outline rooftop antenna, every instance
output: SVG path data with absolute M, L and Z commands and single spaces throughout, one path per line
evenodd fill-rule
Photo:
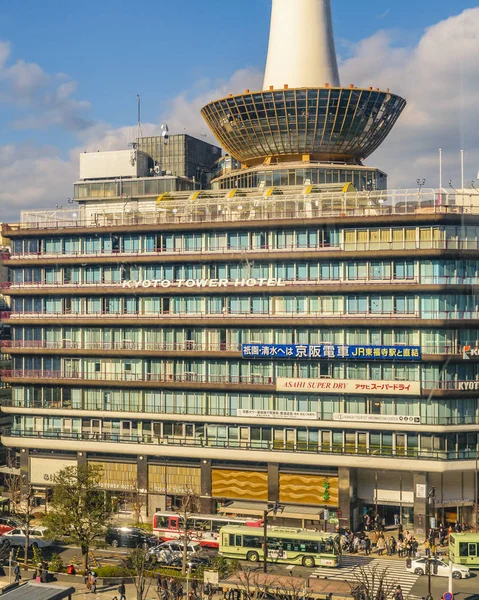
M 137 113 L 138 133 L 138 138 L 144 137 L 142 136 L 141 117 L 141 98 L 139 94 L 137 94 L 137 109 L 138 115 Z

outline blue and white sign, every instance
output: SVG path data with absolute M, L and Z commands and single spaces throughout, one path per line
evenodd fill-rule
M 271 344 L 242 344 L 242 357 L 257 359 L 261 358 L 276 359 L 341 359 L 364 360 L 390 360 L 421 361 L 421 348 L 417 346 L 371 346 L 320 344 L 316 345 L 298 344 L 275 345 Z

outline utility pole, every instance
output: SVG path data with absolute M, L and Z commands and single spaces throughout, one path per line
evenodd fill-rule
M 268 547 L 267 540 L 268 515 L 269 510 L 264 510 L 263 515 L 263 572 L 267 574 Z
M 273 513 L 276 517 L 278 511 L 282 513 L 284 509 L 284 506 L 280 505 L 277 500 L 275 503 L 268 503 L 268 508 L 263 511 L 263 572 L 267 573 L 268 547 L 267 539 L 268 525 L 268 514 Z
M 475 471 L 474 476 L 474 532 L 477 533 L 478 531 L 478 466 L 479 450 L 476 443 Z

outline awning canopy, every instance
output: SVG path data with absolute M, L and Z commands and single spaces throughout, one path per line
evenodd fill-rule
M 66 587 L 30 582 L 29 582 L 3 594 L 2 600 L 62 600 L 68 598 L 70 600 L 76 589 L 72 587 Z
M 243 501 L 233 501 L 227 505 L 219 508 L 218 512 L 225 515 L 252 516 L 263 517 L 263 512 L 272 506 L 267 503 Z M 287 519 L 307 520 L 318 521 L 323 518 L 324 513 L 324 509 L 319 507 L 312 507 L 300 505 L 287 505 L 282 512 L 278 512 L 277 517 Z M 270 518 L 272 518 L 270 513 Z

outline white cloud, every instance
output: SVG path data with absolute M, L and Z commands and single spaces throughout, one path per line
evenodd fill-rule
M 356 45 L 352 57 L 344 61 L 341 67 L 342 80 L 346 84 L 386 88 L 406 98 L 408 105 L 386 142 L 367 162 L 388 172 L 390 187 L 414 187 L 418 178 L 426 178 L 426 186 L 435 187 L 439 184 L 438 149 L 443 147 L 444 169 L 443 183 L 452 178 L 454 187 L 460 187 L 460 149 L 466 152 L 466 181 L 475 178 L 479 164 L 479 121 L 476 116 L 479 93 L 479 80 L 477 68 L 477 58 L 479 54 L 479 8 L 474 8 L 434 25 L 425 31 L 417 46 L 406 48 L 397 45 L 398 33 L 381 31 Z
M 476 117 L 479 94 L 479 80 L 476 63 L 479 51 L 479 7 L 429 27 L 415 47 L 402 47 L 399 32 L 382 31 L 352 47 L 349 58 L 341 64 L 342 83 L 387 88 L 407 98 L 408 105 L 387 141 L 367 162 L 388 172 L 390 187 L 414 187 L 418 178 L 426 178 L 428 187 L 438 186 L 438 148 L 443 147 L 444 167 L 444 182 L 451 178 L 456 186 L 460 185 L 459 152 L 462 147 L 466 152 L 466 181 L 475 178 L 479 164 L 479 121 Z M 78 177 L 79 152 L 125 148 L 136 136 L 136 127 L 113 128 L 105 123 L 81 123 L 88 105 L 73 99 L 76 90 L 75 83 L 63 74 L 48 75 L 41 69 L 18 63 L 13 71 L 9 71 L 10 45 L 0 41 L 0 101 L 4 100 L 5 86 L 15 82 L 19 102 L 33 103 L 39 94 L 44 97 L 41 112 L 31 115 L 47 122 L 75 128 L 79 143 L 65 158 L 56 148 L 12 145 L 0 146 L 0 220 L 18 219 L 19 211 L 28 208 L 54 207 L 56 203 L 64 205 L 73 192 L 73 183 Z M 228 81 L 201 80 L 191 89 L 172 99 L 161 120 L 168 123 L 171 134 L 186 132 L 214 141 L 200 114 L 200 108 L 212 100 L 249 89 L 261 89 L 263 73 L 253 69 L 245 69 L 235 73 Z M 144 136 L 160 133 L 159 123 L 142 124 Z M 61 118 L 55 114 L 55 106 L 60 106 Z
M 14 128 L 21 129 L 45 129 L 51 126 L 55 126 L 74 131 L 82 131 L 92 126 L 92 122 L 86 116 L 91 106 L 89 102 L 76 100 L 74 96 L 77 86 L 76 82 L 70 80 L 63 74 L 49 74 L 37 64 L 20 59 L 14 62 L 11 61 L 11 46 L 8 42 L 0 41 L 0 104 L 9 105 L 14 116 L 11 123 Z
M 205 79 L 198 83 L 193 90 L 183 92 L 171 101 L 163 120 L 167 122 L 171 133 L 188 133 L 195 136 L 200 136 L 213 143 L 217 143 L 200 114 L 201 108 L 211 101 L 222 98 L 230 94 L 241 93 L 246 89 L 257 90 L 262 88 L 263 78 L 263 73 L 256 69 L 241 69 L 234 73 L 228 81 L 213 81 Z

